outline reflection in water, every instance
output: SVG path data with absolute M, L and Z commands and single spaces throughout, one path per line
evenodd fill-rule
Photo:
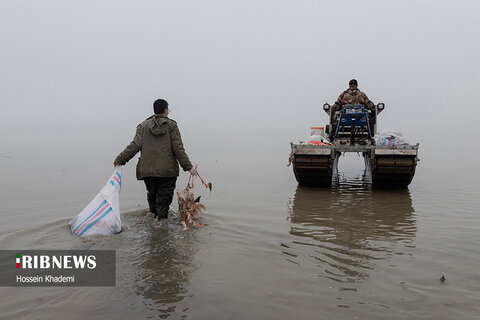
M 328 189 L 316 189 L 299 186 L 289 208 L 290 220 L 292 224 L 290 234 L 294 236 L 292 244 L 282 244 L 286 259 L 294 263 L 303 264 L 311 263 L 324 270 L 320 275 L 338 282 L 349 283 L 358 282 L 368 276 L 368 270 L 373 270 L 377 259 L 384 259 L 391 254 L 403 254 L 402 249 L 413 246 L 413 239 L 416 234 L 416 222 L 413 213 L 412 201 L 408 190 L 376 190 L 366 187 L 363 179 L 345 181 L 340 180 L 336 188 Z
M 25 318 L 25 309 L 32 313 L 31 317 L 36 319 L 40 313 L 47 319 L 74 318 L 91 319 L 182 318 L 188 315 L 189 298 L 192 294 L 188 287 L 192 274 L 196 267 L 194 260 L 199 248 L 197 236 L 199 229 L 182 230 L 178 216 L 172 214 L 167 223 L 154 222 L 151 217 L 145 216 L 145 210 L 122 213 L 122 233 L 110 236 L 92 236 L 81 239 L 72 235 L 67 224 L 70 219 L 65 219 L 42 225 L 38 227 L 0 235 L 0 248 L 5 249 L 16 249 L 20 247 L 31 249 L 55 249 L 116 250 L 117 262 L 117 287 L 93 288 L 34 288 L 37 290 L 15 290 L 11 287 L 9 299 L 0 300 L 0 310 L 16 310 L 11 314 L 20 315 L 11 318 Z M 49 302 L 45 304 L 38 304 L 39 298 Z M 80 300 L 82 309 L 78 309 Z
M 144 251 L 139 253 L 139 267 L 137 285 L 137 294 L 143 296 L 146 309 L 155 310 L 160 312 L 160 318 L 166 318 L 170 315 L 178 314 L 188 310 L 175 310 L 178 306 L 178 302 L 182 301 L 189 293 L 187 288 L 191 274 L 195 267 L 193 261 L 195 254 L 198 249 L 196 238 L 196 229 L 191 229 L 187 231 L 183 231 L 177 218 L 172 218 L 167 223 L 147 221 L 144 226 L 146 229 L 146 236 L 142 246 L 139 249 Z

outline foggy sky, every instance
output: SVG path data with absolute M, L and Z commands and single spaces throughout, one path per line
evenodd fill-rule
M 404 132 L 411 142 L 432 143 L 448 130 L 444 142 L 454 142 L 451 133 L 470 135 L 478 124 L 477 92 L 480 88 L 480 41 L 478 35 L 480 28 L 480 3 L 476 1 L 417 0 L 413 1 L 379 0 L 355 1 L 212 1 L 35 1 L 1 0 L 0 5 L 0 142 L 4 152 L 54 152 L 105 148 L 113 159 L 133 137 L 136 125 L 152 114 L 152 102 L 159 97 L 169 100 L 173 119 L 178 121 L 187 150 L 195 158 L 210 159 L 223 152 L 247 154 L 255 141 L 265 146 L 260 151 L 289 155 L 289 142 L 307 138 L 310 126 L 326 125 L 328 119 L 320 107 L 326 100 L 332 104 L 353 77 L 359 81 L 359 87 L 375 102 L 384 101 L 387 109 L 380 115 L 378 129 L 388 128 Z

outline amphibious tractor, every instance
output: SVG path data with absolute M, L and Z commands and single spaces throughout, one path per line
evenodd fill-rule
M 383 143 L 374 139 L 377 125 L 377 117 L 385 109 L 385 103 L 379 103 L 369 107 L 362 105 L 331 106 L 326 102 L 322 108 L 328 115 L 330 120 L 328 125 L 324 128 L 325 143 L 314 144 L 308 143 L 291 144 L 291 152 L 290 159 L 293 165 L 293 169 L 296 179 L 300 185 L 309 186 L 332 186 L 332 178 L 337 172 L 338 161 L 341 154 L 347 152 L 361 153 L 364 159 L 366 172 L 371 178 L 372 187 L 382 187 L 405 188 L 412 182 L 418 159 L 418 145 L 396 144 L 394 137 L 384 139 Z

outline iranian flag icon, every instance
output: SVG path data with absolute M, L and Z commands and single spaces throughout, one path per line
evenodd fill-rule
M 20 268 L 20 253 L 17 253 L 16 256 L 16 268 Z

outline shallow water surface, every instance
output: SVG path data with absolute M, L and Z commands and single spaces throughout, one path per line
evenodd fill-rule
M 217 163 L 213 169 L 205 168 L 203 174 L 209 173 L 215 184 L 211 193 L 197 185 L 196 190 L 208 210 L 201 219 L 205 226 L 182 231 L 174 202 L 169 220 L 164 223 L 154 222 L 147 214 L 143 184 L 135 181 L 128 167 L 124 170 L 125 181 L 122 193 L 122 233 L 108 237 L 97 236 L 81 239 L 72 236 L 67 225 L 70 217 L 77 213 L 93 194 L 68 195 L 72 189 L 92 189 L 90 178 L 69 183 L 57 176 L 69 177 L 69 168 L 41 186 L 31 186 L 37 195 L 36 201 L 20 203 L 17 210 L 14 195 L 2 204 L 2 212 L 8 219 L 0 237 L 0 248 L 5 249 L 114 249 L 117 253 L 117 286 L 108 288 L 0 288 L 3 298 L 0 303 L 1 317 L 30 319 L 67 317 L 74 318 L 191 318 L 195 319 L 226 318 L 240 319 L 247 318 L 287 319 L 291 318 L 370 319 L 394 319 L 449 318 L 474 319 L 479 312 L 480 266 L 477 245 L 480 239 L 477 226 L 479 219 L 475 212 L 478 201 L 473 180 L 452 179 L 435 184 L 431 174 L 420 165 L 411 187 L 404 190 L 377 190 L 371 188 L 355 158 L 347 159 L 339 169 L 338 183 L 327 189 L 297 186 L 290 168 L 275 167 L 263 170 L 262 175 L 246 174 L 240 176 L 227 171 L 231 163 Z M 50 199 L 54 194 L 44 186 L 64 186 L 64 190 L 54 187 L 64 204 L 62 210 L 49 210 Z M 472 183 L 473 188 L 459 188 L 466 181 Z M 185 177 L 181 176 L 176 188 L 185 185 Z M 84 168 L 91 174 L 106 170 Z M 255 170 L 246 163 L 244 172 Z M 442 275 L 447 279 L 443 284 L 439 279 Z

